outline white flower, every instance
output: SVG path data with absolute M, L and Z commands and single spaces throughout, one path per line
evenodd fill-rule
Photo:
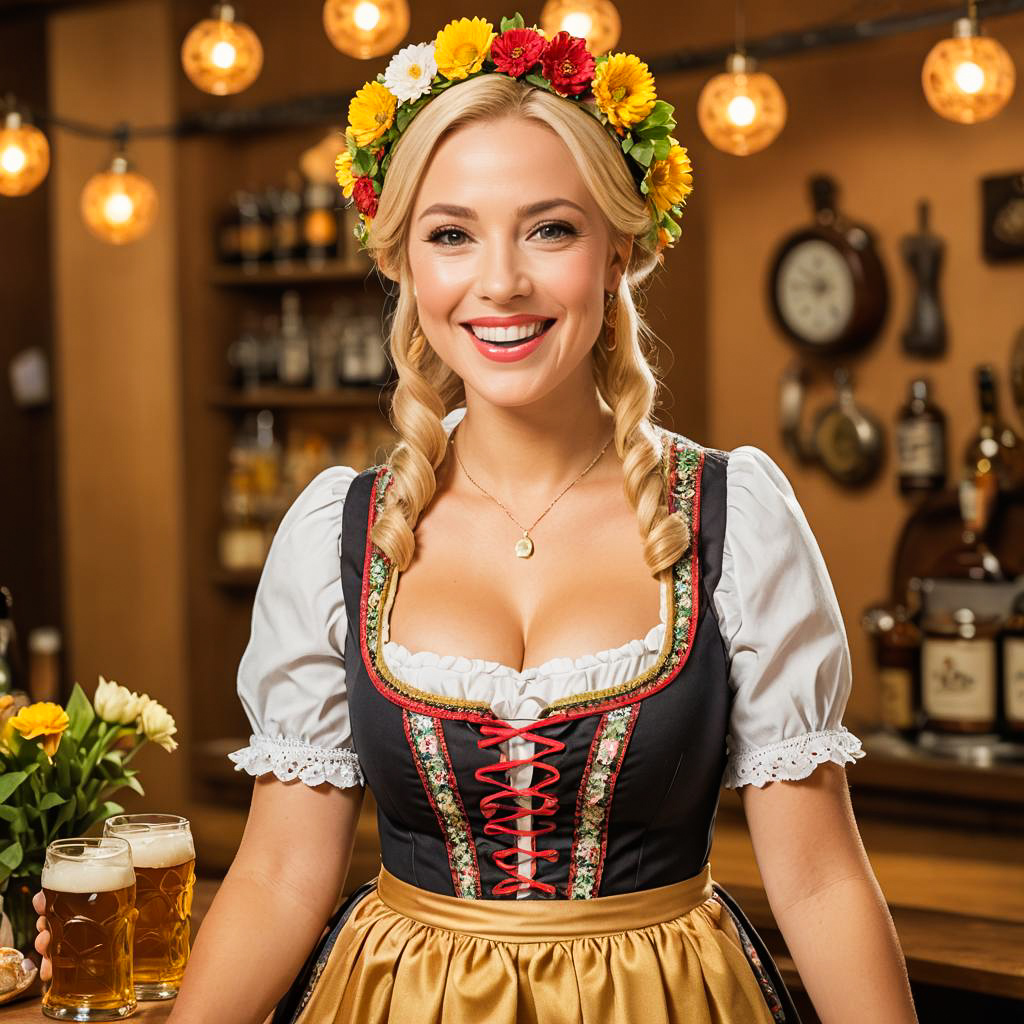
M 384 74 L 384 86 L 398 98 L 399 102 L 412 102 L 430 91 L 432 80 L 437 73 L 433 42 L 405 46 L 393 56 Z
M 156 743 L 169 752 L 173 752 L 177 747 L 177 742 L 170 737 L 177 731 L 175 721 L 164 706 L 146 695 L 146 702 L 141 712 L 137 732 L 145 734 L 146 738 Z
M 107 681 L 101 674 L 94 696 L 93 704 L 98 716 L 108 723 L 126 725 L 134 722 L 140 714 L 145 703 L 148 699 L 112 681 Z

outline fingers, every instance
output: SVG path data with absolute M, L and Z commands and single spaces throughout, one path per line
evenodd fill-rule
M 45 910 L 45 894 L 41 891 L 37 891 L 32 898 L 32 905 L 38 914 L 43 914 Z

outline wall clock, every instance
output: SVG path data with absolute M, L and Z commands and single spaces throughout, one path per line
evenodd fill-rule
M 888 284 L 872 233 L 867 227 L 849 220 L 837 209 L 835 181 L 825 176 L 815 176 L 809 184 L 814 208 L 814 223 L 791 234 L 779 244 L 769 275 L 769 300 L 775 319 L 785 334 L 803 350 L 826 355 L 845 353 L 864 347 L 877 337 L 888 310 Z

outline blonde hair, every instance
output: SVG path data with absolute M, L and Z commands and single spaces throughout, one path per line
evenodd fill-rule
M 590 113 L 574 109 L 574 103 L 501 74 L 486 74 L 464 82 L 431 100 L 410 124 L 394 148 L 376 214 L 371 223 L 366 249 L 381 271 L 400 284 L 390 328 L 390 348 L 398 376 L 389 417 L 400 438 L 386 462 L 393 479 L 371 533 L 372 541 L 403 571 L 411 561 L 415 546 L 413 531 L 421 513 L 436 492 L 436 471 L 444 458 L 449 441 L 441 419 L 465 401 L 464 384 L 428 344 L 419 324 L 407 254 L 408 233 L 417 186 L 438 143 L 459 126 L 513 117 L 529 119 L 547 127 L 563 140 L 603 215 L 613 244 L 620 249 L 632 240 L 629 261 L 618 287 L 614 327 L 605 326 L 592 352 L 596 390 L 614 414 L 614 446 L 623 463 L 625 496 L 636 512 L 646 562 L 653 576 L 663 581 L 690 544 L 689 530 L 682 516 L 668 512 L 660 435 L 652 420 L 659 381 L 646 353 L 654 336 L 637 307 L 634 291 L 659 263 L 658 256 L 640 242 L 652 227 L 652 218 L 623 157 L 605 128 Z M 607 333 L 615 335 L 610 351 Z

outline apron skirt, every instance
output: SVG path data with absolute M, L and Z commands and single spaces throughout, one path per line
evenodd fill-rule
M 737 905 L 711 877 L 709 862 L 699 874 L 674 884 L 629 893 L 578 900 L 469 900 L 422 890 L 381 869 L 378 877 L 352 893 L 337 911 L 273 1018 L 273 1024 L 460 1024 L 471 1020 L 494 1024 L 608 1024 L 627 1021 L 662 1024 L 800 1024 L 770 955 Z

